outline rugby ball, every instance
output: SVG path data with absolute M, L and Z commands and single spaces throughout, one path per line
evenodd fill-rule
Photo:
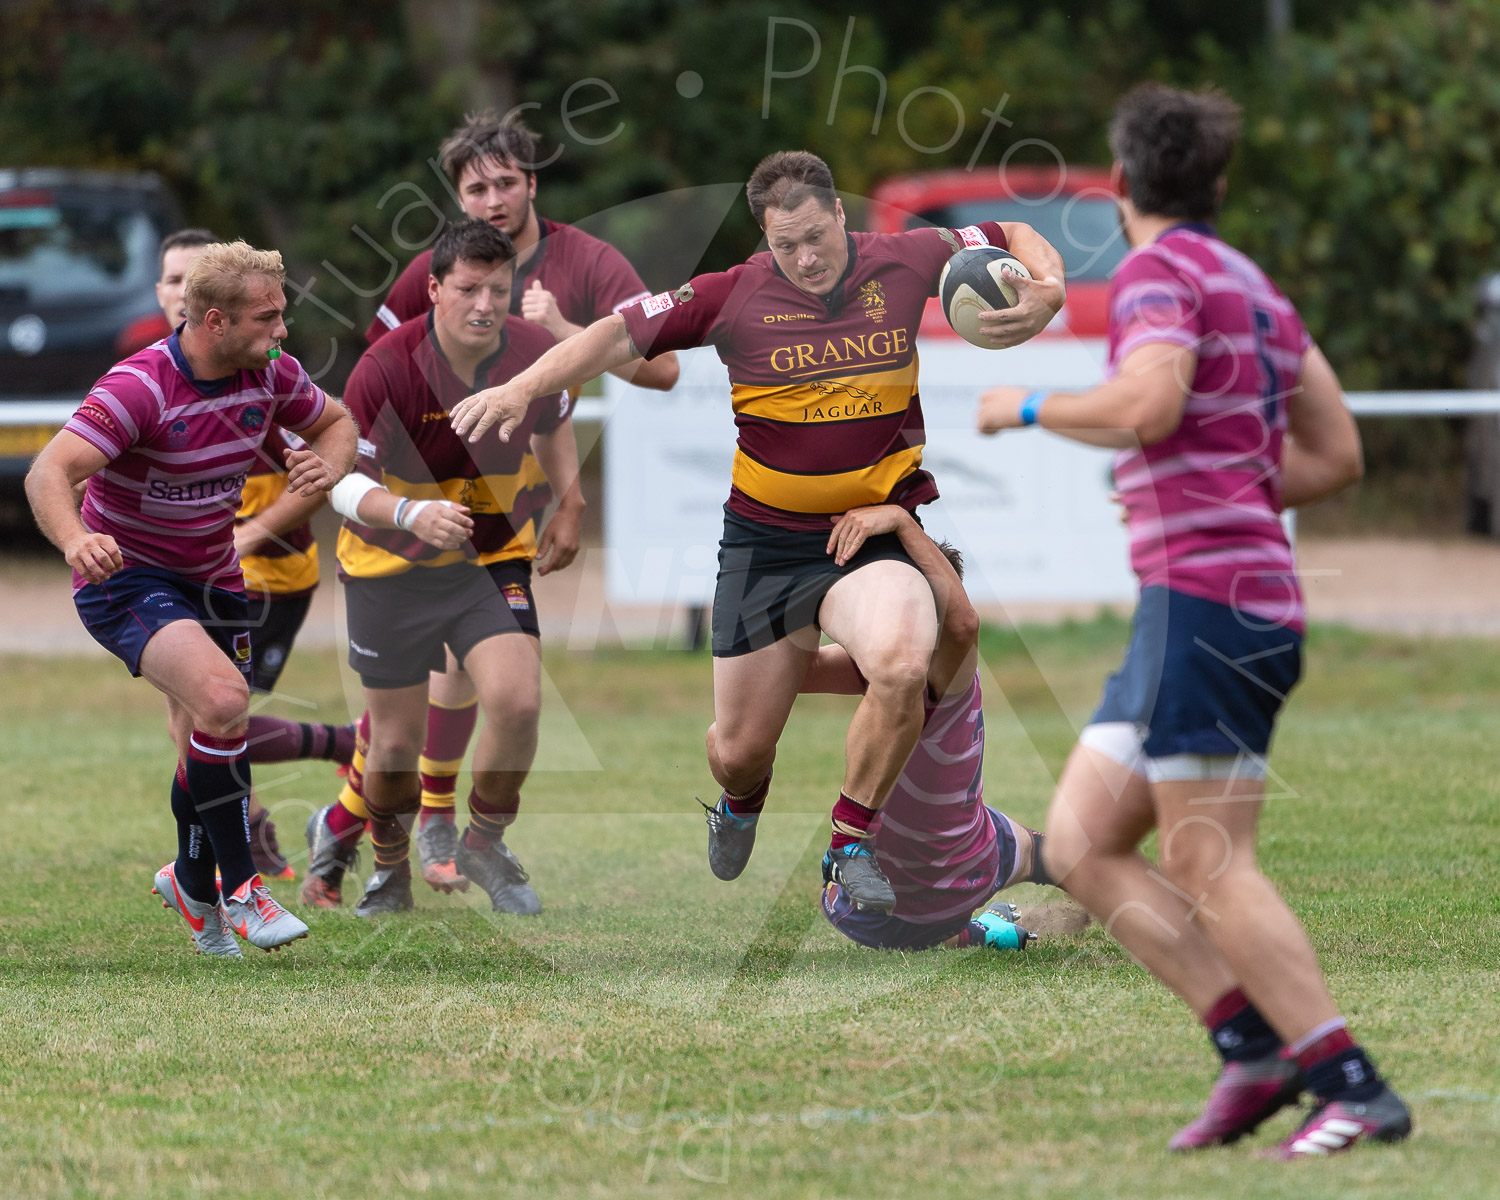
M 939 280 L 939 296 L 946 319 L 953 330 L 970 343 L 985 348 L 993 348 L 980 331 L 978 321 L 979 314 L 1013 307 L 1017 299 L 1016 287 L 1005 277 L 1011 272 L 1030 279 L 1030 273 L 1021 261 L 1004 249 L 990 246 L 964 248 L 955 253 L 944 267 Z

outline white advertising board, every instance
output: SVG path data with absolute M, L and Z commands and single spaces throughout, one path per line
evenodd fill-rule
M 1130 602 L 1136 593 L 1118 508 L 1109 500 L 1109 454 L 1032 429 L 985 439 L 972 429 L 977 398 L 983 388 L 1001 383 L 1061 388 L 1088 387 L 1102 377 L 1103 345 L 1073 340 L 1049 339 L 1006 351 L 983 351 L 964 343 L 919 341 L 921 397 L 927 432 L 924 465 L 937 480 L 943 498 L 919 511 L 929 532 L 950 540 L 965 553 L 967 588 L 976 602 Z M 709 604 L 735 441 L 727 373 L 711 348 L 681 354 L 682 377 L 672 393 L 649 391 L 606 377 L 605 498 L 608 597 L 611 604 Z

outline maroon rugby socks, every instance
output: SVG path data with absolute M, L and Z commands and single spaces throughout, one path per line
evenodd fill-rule
M 860 804 L 841 792 L 832 812 L 831 819 L 832 828 L 831 849 L 837 851 L 857 842 L 866 841 L 870 835 L 870 828 L 880 811 Z
M 1349 1034 L 1344 1018 L 1336 1018 L 1315 1028 L 1289 1048 L 1301 1068 L 1308 1089 L 1322 1101 L 1337 1100 L 1355 1103 L 1367 1101 L 1380 1093 L 1384 1083 L 1362 1048 Z
M 727 790 L 723 792 L 725 808 L 731 816 L 742 822 L 750 821 L 758 817 L 763 810 L 768 796 L 772 773 L 768 772 L 767 776 L 758 784 L 748 792 L 740 795 L 731 794 Z
M 469 796 L 470 822 L 464 834 L 464 842 L 470 849 L 481 851 L 503 838 L 506 828 L 514 822 L 518 813 L 520 800 L 519 790 L 504 800 L 492 802 L 480 796 L 477 790 L 471 789 Z
M 317 759 L 333 761 L 346 766 L 351 760 L 354 749 L 354 732 L 350 727 L 316 723 L 305 723 L 265 716 L 251 716 L 248 739 L 249 761 L 253 763 L 274 763 L 298 760 Z

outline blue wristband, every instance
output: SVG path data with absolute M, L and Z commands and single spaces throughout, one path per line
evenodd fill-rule
M 1037 423 L 1040 408 L 1049 393 L 1042 391 L 1033 391 L 1024 398 L 1021 404 L 1019 412 L 1020 420 L 1023 426 L 1031 426 Z

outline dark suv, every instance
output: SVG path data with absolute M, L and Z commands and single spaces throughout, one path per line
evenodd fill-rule
M 66 420 L 88 389 L 109 367 L 167 332 L 154 295 L 160 240 L 180 223 L 177 205 L 155 175 L 51 168 L 0 169 L 0 485 L 13 489 L 34 455 Z

